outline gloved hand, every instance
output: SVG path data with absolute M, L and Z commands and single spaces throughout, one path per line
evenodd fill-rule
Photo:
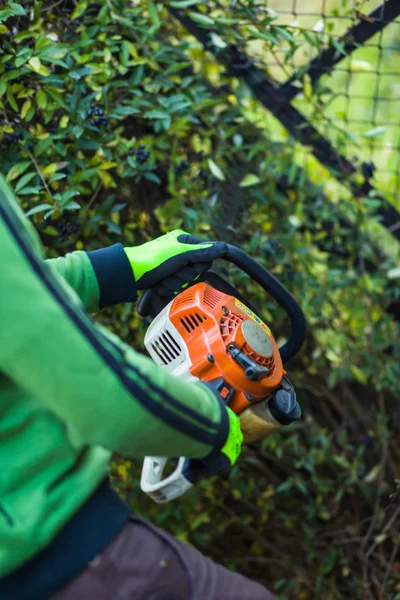
M 227 245 L 223 242 L 204 242 L 181 230 L 175 230 L 153 240 L 136 247 L 124 248 L 132 269 L 138 289 L 145 289 L 157 287 L 157 293 L 161 296 L 167 296 L 180 291 L 195 280 L 202 273 L 210 269 L 214 260 L 223 257 L 227 250 Z
M 200 477 L 213 475 L 217 475 L 227 470 L 234 465 L 240 454 L 243 438 L 240 421 L 239 417 L 229 408 L 225 406 L 225 410 L 227 410 L 229 422 L 229 431 L 227 439 L 223 447 L 219 450 L 214 450 L 206 457 L 202 459 L 188 459 L 184 474 L 187 479 L 194 484 Z

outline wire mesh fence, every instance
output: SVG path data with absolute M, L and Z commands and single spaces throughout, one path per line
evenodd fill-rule
M 400 178 L 400 113 L 398 109 L 400 94 L 400 2 L 393 0 L 377 1 L 347 0 L 269 0 L 249 2 L 220 0 L 201 5 L 200 10 L 191 2 L 190 11 L 171 9 L 187 29 L 235 76 L 243 79 L 268 111 L 266 118 L 269 137 L 274 140 L 287 139 L 287 131 L 299 144 L 294 144 L 294 160 L 300 164 L 308 161 L 312 152 L 343 183 L 347 183 L 354 194 L 360 196 L 383 194 L 389 201 L 381 212 L 381 219 L 389 230 L 398 231 L 399 214 L 394 207 L 399 206 Z
M 400 97 L 400 19 L 391 13 L 386 2 L 344 2 L 342 7 L 335 2 L 320 1 L 306 4 L 320 9 L 307 12 L 304 8 L 305 4 L 295 0 L 265 2 L 265 10 L 275 10 L 277 24 L 287 25 L 289 31 L 300 31 L 305 37 L 298 52 L 288 57 L 288 43 L 266 60 L 258 56 L 260 64 L 268 68 L 270 75 L 288 91 L 287 97 L 295 97 L 294 103 L 312 122 L 317 123 L 322 134 L 333 142 L 336 148 L 356 164 L 366 163 L 363 169 L 366 175 L 373 174 L 375 186 L 395 198 L 399 195 L 400 177 L 400 114 L 398 108 Z M 357 40 L 361 28 L 365 24 L 382 28 L 366 41 Z M 301 80 L 308 73 L 313 82 L 320 80 L 312 101 L 307 89 L 308 80 Z M 345 36 L 349 29 L 353 34 Z M 373 10 L 374 16 L 369 16 Z

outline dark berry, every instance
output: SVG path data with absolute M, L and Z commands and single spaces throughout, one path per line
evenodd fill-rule
M 91 121 L 91 125 L 99 128 L 104 127 L 108 124 L 109 120 L 109 118 L 107 117 L 97 117 Z
M 4 67 L 4 71 L 7 72 L 14 70 L 16 68 L 9 62 L 7 62 Z
M 23 133 L 21 132 L 17 133 L 14 133 L 6 135 L 4 139 L 4 143 L 9 147 L 15 144 L 20 140 L 23 138 Z
M 49 128 L 50 133 L 54 134 L 58 131 L 59 127 L 59 125 L 57 124 L 53 124 L 50 128 L 50 130 Z
M 150 156 L 150 152 L 145 150 L 145 146 L 141 144 L 136 152 L 136 162 L 140 165 L 146 163 Z
M 203 186 L 206 186 L 208 182 L 209 178 L 208 172 L 202 169 L 199 173 L 199 178 Z
M 189 163 L 185 160 L 182 159 L 178 165 L 174 168 L 175 174 L 178 175 L 182 174 L 189 166 Z

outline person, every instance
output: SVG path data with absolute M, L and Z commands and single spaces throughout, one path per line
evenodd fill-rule
M 156 366 L 150 359 L 138 353 L 88 316 L 103 307 L 136 300 L 138 290 L 154 287 L 162 294 L 176 292 L 192 281 L 226 251 L 225 243 L 204 243 L 178 230 L 136 247 L 124 248 L 121 244 L 89 252 L 77 251 L 49 261 L 43 258 L 38 235 L 24 215 L 6 181 L 0 175 L 0 597 L 5 600 L 95 600 L 117 599 L 154 600 L 273 599 L 264 587 L 218 565 L 131 512 L 129 508 L 111 488 L 107 479 L 110 456 L 115 451 L 130 458 L 148 455 L 185 456 L 201 460 L 206 469 L 215 473 L 237 461 L 241 444 L 240 421 L 205 384 L 184 382 Z

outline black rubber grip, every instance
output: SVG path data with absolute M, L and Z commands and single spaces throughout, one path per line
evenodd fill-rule
M 291 326 L 291 330 L 289 338 L 285 344 L 279 349 L 283 363 L 293 357 L 300 349 L 304 343 L 306 332 L 306 322 L 304 314 L 299 304 L 288 290 L 267 270 L 245 252 L 236 246 L 231 245 L 227 245 L 227 253 L 222 259 L 235 265 L 263 288 L 279 305 L 285 312 L 289 318 Z M 154 310 L 159 300 L 152 289 L 147 289 L 142 296 L 137 309 L 140 316 L 145 317 L 158 312 Z

